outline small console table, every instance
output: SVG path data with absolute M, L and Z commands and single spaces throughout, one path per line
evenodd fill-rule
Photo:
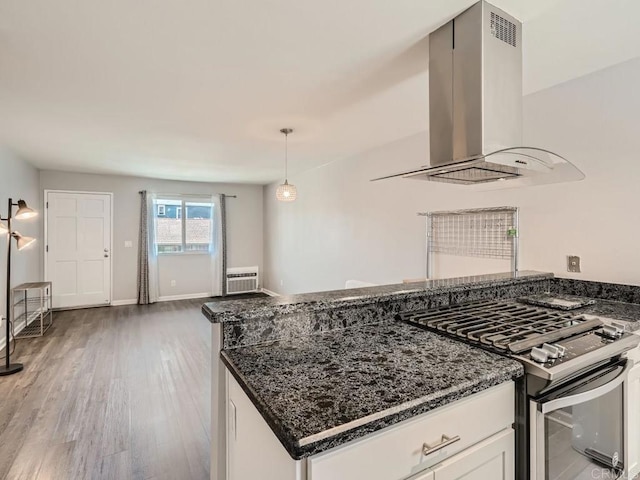
M 52 282 L 33 282 L 31 283 L 24 283 L 13 288 L 11 293 L 12 316 L 14 329 L 24 323 L 24 328 L 14 338 L 23 338 L 43 336 L 52 324 L 53 317 L 52 306 Z

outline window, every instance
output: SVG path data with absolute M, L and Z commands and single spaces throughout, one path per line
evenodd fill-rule
M 158 254 L 175 253 L 200 253 L 209 251 L 212 240 L 212 226 L 213 206 L 211 202 L 201 202 L 188 200 L 170 199 L 157 199 L 157 207 L 164 206 L 162 215 L 160 208 L 156 208 L 156 246 Z

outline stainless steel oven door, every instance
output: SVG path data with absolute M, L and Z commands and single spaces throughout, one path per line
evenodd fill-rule
M 532 480 L 550 480 L 615 479 L 621 476 L 623 469 L 624 450 L 623 384 L 633 364 L 630 360 L 623 359 L 603 366 L 567 385 L 563 386 L 530 401 L 530 464 Z

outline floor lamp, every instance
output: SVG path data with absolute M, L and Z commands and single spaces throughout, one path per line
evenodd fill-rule
M 12 238 L 16 240 L 17 248 L 19 251 L 36 241 L 34 238 L 23 236 L 18 232 L 12 230 L 12 213 L 13 207 L 18 207 L 14 219 L 25 219 L 33 217 L 37 215 L 35 211 L 28 207 L 24 200 L 19 200 L 16 204 L 10 198 L 8 201 L 8 213 L 7 218 L 0 218 L 0 221 L 6 221 L 6 225 L 0 222 L 0 230 L 6 230 L 7 240 L 7 263 L 6 267 L 7 271 L 6 286 L 6 314 L 5 319 L 6 331 L 5 354 L 5 364 L 0 366 L 0 376 L 10 375 L 18 372 L 23 369 L 23 365 L 19 363 L 15 363 L 11 364 L 10 359 L 11 352 L 10 343 L 11 328 L 10 323 L 10 318 L 11 308 L 10 304 L 11 282 L 11 256 Z

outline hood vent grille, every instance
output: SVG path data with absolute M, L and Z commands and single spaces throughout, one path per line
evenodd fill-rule
M 488 182 L 496 180 L 503 180 L 512 177 L 516 177 L 520 175 L 516 169 L 511 169 L 505 166 L 501 169 L 486 165 L 480 165 L 478 166 L 470 165 L 465 167 L 438 172 L 431 175 L 433 181 L 444 181 L 442 182 L 465 184 L 472 184 Z
M 515 24 L 493 12 L 490 12 L 490 29 L 492 36 L 514 47 L 517 47 L 517 33 L 516 35 L 517 28 Z

